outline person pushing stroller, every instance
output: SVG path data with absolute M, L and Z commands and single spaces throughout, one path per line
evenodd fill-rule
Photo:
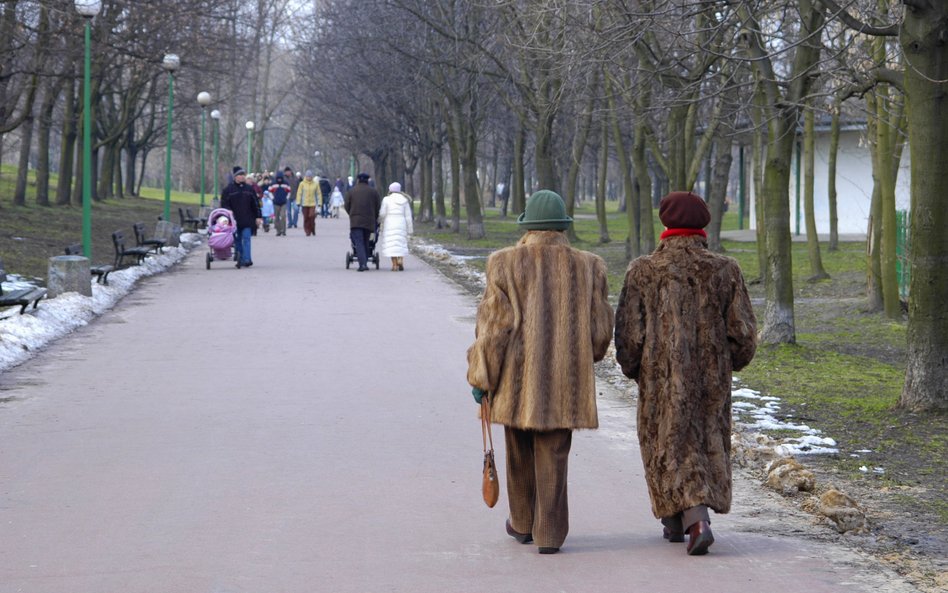
M 368 270 L 367 260 L 373 251 L 369 243 L 371 237 L 376 231 L 381 202 L 381 197 L 377 190 L 369 185 L 370 176 L 366 173 L 360 173 L 357 178 L 357 183 L 346 195 L 344 205 L 346 211 L 350 219 L 350 238 L 359 263 L 358 271 L 362 272 Z

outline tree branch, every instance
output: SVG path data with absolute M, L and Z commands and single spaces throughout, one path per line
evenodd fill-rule
M 882 27 L 877 27 L 862 22 L 848 13 L 845 9 L 838 4 L 836 0 L 818 0 L 822 5 L 834 14 L 828 16 L 831 18 L 838 17 L 850 28 L 860 33 L 875 36 L 897 36 L 899 31 L 900 26 L 898 23 L 892 24 Z M 903 4 L 910 6 L 914 5 L 920 7 L 925 0 L 902 0 Z

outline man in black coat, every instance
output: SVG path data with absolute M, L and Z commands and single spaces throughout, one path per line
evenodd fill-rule
M 329 180 L 324 175 L 320 174 L 318 176 L 318 181 L 322 197 L 322 202 L 320 205 L 320 216 L 324 218 L 328 217 L 330 212 L 329 207 L 330 196 L 332 192 L 333 187 Z
M 350 219 L 350 236 L 359 264 L 358 272 L 368 270 L 367 261 L 371 251 L 369 244 L 370 236 L 377 230 L 377 221 L 381 203 L 381 195 L 368 183 L 370 176 L 366 173 L 359 173 L 357 183 L 346 195 L 344 205 Z
M 237 228 L 235 247 L 238 257 L 237 268 L 248 267 L 253 265 L 251 257 L 251 238 L 253 231 L 262 221 L 262 214 L 255 189 L 247 182 L 246 173 L 242 167 L 236 165 L 233 169 L 233 181 L 222 191 L 221 200 L 221 206 L 230 210 L 234 213 L 234 217 Z

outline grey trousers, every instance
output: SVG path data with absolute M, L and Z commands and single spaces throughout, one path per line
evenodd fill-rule
M 690 508 L 671 517 L 666 517 L 661 519 L 662 524 L 670 530 L 674 532 L 684 532 L 694 524 L 700 521 L 706 521 L 710 524 L 710 517 L 707 506 L 703 505 L 699 505 Z
M 540 547 L 561 547 L 569 530 L 567 487 L 567 473 L 572 431 L 567 429 L 541 432 L 505 427 L 507 487 L 511 527 L 518 532 L 532 534 L 535 544 Z

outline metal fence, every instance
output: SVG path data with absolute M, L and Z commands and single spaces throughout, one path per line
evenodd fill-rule
M 900 298 L 904 301 L 908 299 L 910 279 L 911 275 L 911 265 L 909 257 L 910 253 L 910 244 L 909 219 L 908 212 L 904 210 L 896 211 L 897 219 L 896 269 L 898 279 Z

